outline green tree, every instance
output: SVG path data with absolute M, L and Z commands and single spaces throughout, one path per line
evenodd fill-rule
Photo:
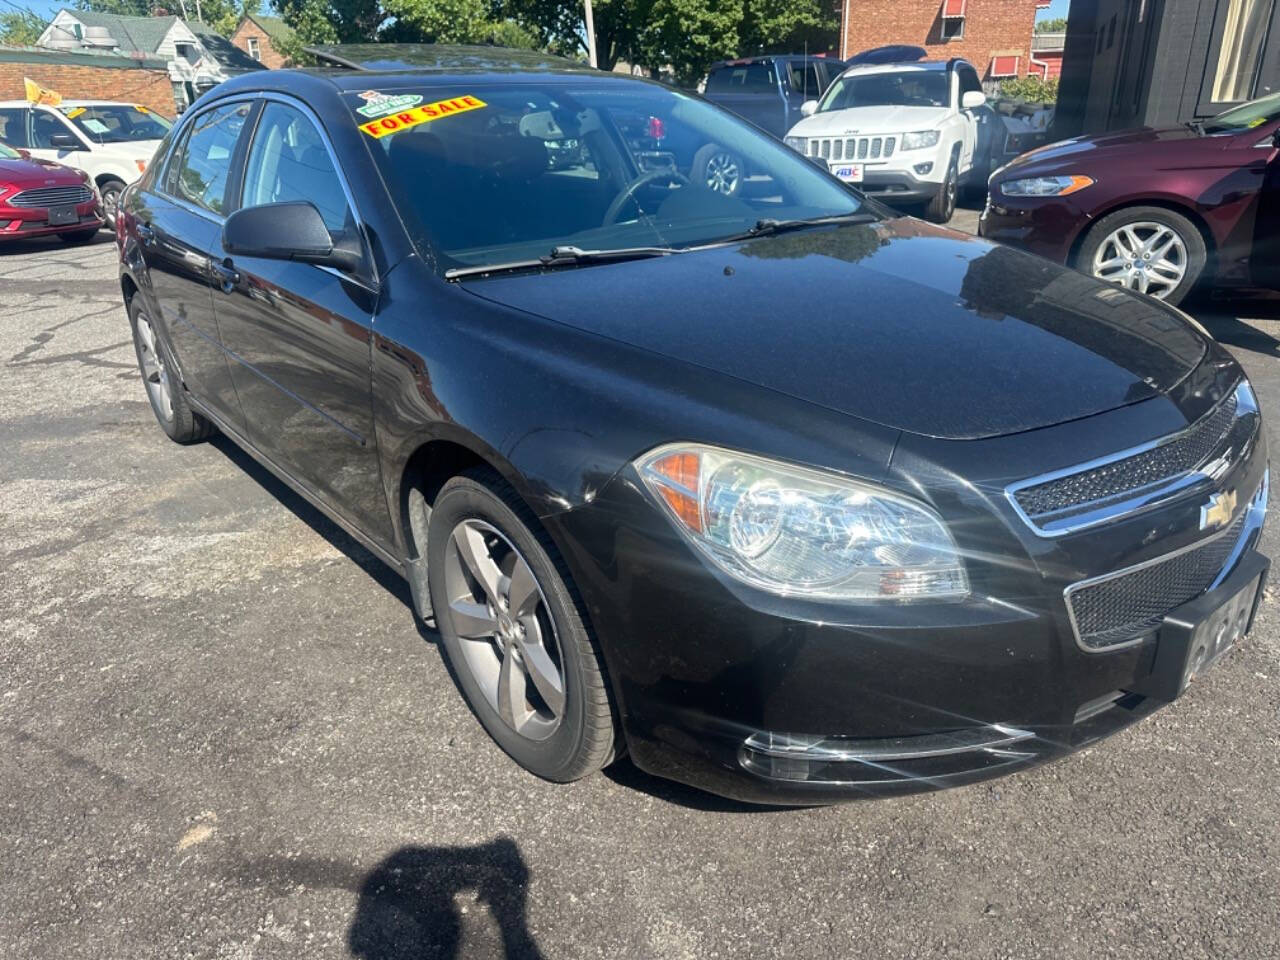
M 739 43 L 738 26 L 743 17 L 743 0 L 654 0 L 636 42 L 639 62 L 654 69 L 668 64 L 673 68 L 677 82 L 688 87 L 697 84 L 714 61 L 736 55 Z
M 1034 28 L 1034 33 L 1052 33 L 1065 32 L 1067 28 L 1067 18 L 1051 18 L 1036 22 Z
M 34 45 L 49 23 L 28 10 L 12 10 L 0 12 L 0 44 L 15 45 Z
M 395 21 L 388 31 L 396 39 L 435 43 L 482 43 L 491 38 L 494 25 L 492 17 L 493 10 L 488 0 L 384 0 L 383 10 Z
M 742 56 L 765 52 L 823 52 L 836 48 L 839 21 L 830 0 L 745 0 L 737 54 Z

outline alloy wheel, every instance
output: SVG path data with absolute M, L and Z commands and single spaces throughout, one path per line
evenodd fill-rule
M 731 196 L 736 192 L 741 174 L 737 160 L 731 155 L 727 153 L 715 153 L 707 161 L 705 168 L 705 175 L 707 186 L 712 190 L 727 196 Z
M 487 700 L 508 727 L 529 740 L 546 740 L 559 728 L 565 712 L 565 679 L 557 633 L 543 591 L 526 559 L 508 538 L 487 522 L 469 518 L 455 525 L 445 549 L 444 583 L 448 599 L 446 614 L 460 642 L 465 664 Z
M 1182 237 L 1168 225 L 1153 221 L 1138 221 L 1121 226 L 1106 237 L 1093 257 L 1092 274 L 1098 278 L 1162 300 L 1182 284 L 1188 268 L 1188 252 Z
M 153 328 L 145 314 L 141 312 L 137 317 L 140 363 L 144 380 L 152 405 L 165 421 L 172 421 L 174 414 L 172 402 L 170 378 Z
M 108 225 L 114 229 L 119 202 L 122 192 L 120 188 L 113 186 L 109 186 L 101 191 L 101 195 L 104 217 Z

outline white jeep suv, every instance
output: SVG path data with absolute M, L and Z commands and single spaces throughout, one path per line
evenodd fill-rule
M 15 149 L 26 149 L 33 157 L 55 161 L 86 172 L 100 191 L 107 225 L 113 228 L 117 203 L 125 187 L 144 172 L 157 146 L 171 126 L 170 121 L 142 105 L 95 100 L 64 100 L 57 106 L 33 105 L 26 101 L 0 101 L 0 141 Z
M 1004 138 L 999 119 L 988 106 L 976 71 L 966 60 L 953 60 L 852 66 L 841 74 L 818 101 L 807 101 L 800 110 L 805 117 L 784 137 L 787 145 L 809 157 L 825 161 L 834 175 L 895 206 L 924 204 L 926 217 L 942 224 L 948 221 L 954 212 L 958 190 L 963 186 L 984 187 L 990 171 L 992 150 L 1002 148 Z

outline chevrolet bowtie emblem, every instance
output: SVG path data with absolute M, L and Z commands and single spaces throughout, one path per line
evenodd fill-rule
M 1205 530 L 1222 526 L 1228 523 L 1235 511 L 1237 496 L 1235 490 L 1218 492 L 1212 495 L 1207 503 L 1201 507 L 1200 516 L 1200 529 Z

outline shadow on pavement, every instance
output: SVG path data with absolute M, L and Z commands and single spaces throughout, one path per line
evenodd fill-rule
M 488 960 L 542 960 L 543 956 L 528 928 L 526 912 L 530 872 L 515 841 L 502 837 L 475 846 L 401 847 L 364 876 L 340 861 L 270 856 L 241 865 L 235 880 L 248 886 L 291 891 L 300 886 L 351 890 L 359 899 L 347 935 L 347 946 L 353 956 L 366 960 L 460 960 L 465 957 Z M 492 923 L 480 916 L 463 920 L 473 902 L 488 911 Z
M 669 804 L 703 812 L 720 813 L 751 814 L 793 812 L 801 808 L 791 805 L 786 806 L 749 803 L 724 797 L 675 781 L 654 776 L 636 767 L 630 759 L 624 757 L 604 770 L 603 775 L 620 786 L 646 794 Z
M 318 534 L 355 563 L 385 590 L 399 599 L 412 611 L 413 605 L 408 584 L 402 577 L 306 500 L 298 494 L 225 435 L 216 434 L 208 441 L 211 445 Z M 419 629 L 430 642 L 435 643 L 435 635 L 419 622 Z
M 1260 294 L 1256 296 L 1201 298 L 1182 306 L 1193 316 L 1221 343 L 1264 355 L 1280 357 L 1280 339 L 1248 323 L 1247 319 L 1264 320 L 1280 320 L 1280 294 Z
M 100 230 L 98 234 L 92 241 L 76 244 L 71 244 L 60 240 L 55 236 L 34 237 L 23 239 L 6 239 L 0 242 L 0 256 L 29 254 L 51 253 L 111 245 L 115 244 L 115 234 L 107 230 Z

